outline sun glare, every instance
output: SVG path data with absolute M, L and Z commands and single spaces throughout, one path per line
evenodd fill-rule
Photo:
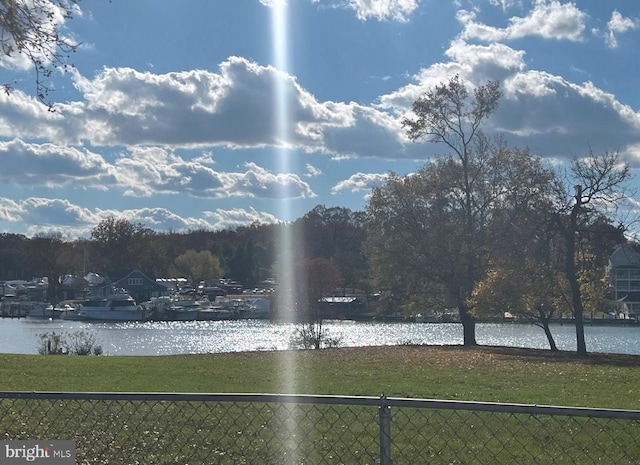
M 274 81 L 275 102 L 274 115 L 277 145 L 275 149 L 278 162 L 278 171 L 282 173 L 290 172 L 291 163 L 290 158 L 291 154 L 288 148 L 291 137 L 290 130 L 290 95 L 287 88 L 289 65 L 288 15 L 289 9 L 286 0 L 274 0 L 272 8 L 272 39 L 274 63 L 279 73 L 274 73 Z M 278 240 L 279 262 L 279 304 L 288 323 L 293 323 L 294 296 L 292 291 L 295 287 L 293 268 L 294 262 L 291 232 L 284 227 Z M 285 351 L 282 356 L 281 379 L 281 388 L 283 392 L 292 393 L 296 391 L 295 368 L 292 357 Z M 290 219 L 290 194 L 287 190 L 288 186 L 284 185 L 279 207 L 281 218 Z
M 274 0 L 272 8 L 272 37 L 274 64 L 278 72 L 274 74 L 275 106 L 273 110 L 275 123 L 275 137 L 277 141 L 275 149 L 277 159 L 278 171 L 282 173 L 289 173 L 291 166 L 289 144 L 291 138 L 290 129 L 290 96 L 287 89 L 288 78 L 285 77 L 289 74 L 288 6 L 286 0 Z M 286 310 L 285 314 L 290 315 L 294 303 L 292 294 L 290 290 L 294 289 L 293 274 L 292 239 L 289 232 L 284 229 L 279 239 L 279 277 L 280 281 L 279 286 L 281 293 L 283 306 Z M 279 205 L 280 217 L 286 220 L 290 220 L 290 194 L 288 185 L 283 185 Z M 288 322 L 292 322 L 290 317 Z

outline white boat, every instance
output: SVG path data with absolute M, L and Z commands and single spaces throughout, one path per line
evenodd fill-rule
M 206 298 L 197 299 L 194 295 L 193 297 L 185 296 L 180 296 L 169 300 L 170 304 L 165 311 L 166 318 L 171 321 L 195 321 L 201 319 L 200 314 L 211 309 L 211 302 Z
M 28 318 L 37 319 L 48 319 L 59 318 L 64 312 L 64 310 L 60 308 L 55 308 L 53 305 L 44 303 L 39 303 L 34 305 L 27 315 Z
M 270 300 L 261 298 L 247 299 L 239 299 L 217 298 L 215 302 L 223 308 L 231 313 L 233 319 L 269 319 L 271 314 L 270 309 Z
M 226 320 L 234 318 L 236 315 L 229 310 L 213 303 L 207 298 L 201 298 L 157 297 L 148 302 L 142 304 L 155 319 L 167 321 L 195 321 L 218 320 Z
M 271 315 L 270 303 L 270 299 L 258 298 L 248 300 L 248 307 L 245 311 L 245 318 L 265 319 L 269 319 Z
M 166 313 L 166 318 L 170 321 L 194 321 L 198 319 L 198 316 L 201 310 L 202 309 L 198 306 L 183 307 L 179 306 L 172 306 Z
M 130 295 L 121 293 L 111 295 L 106 298 L 90 300 L 80 303 L 76 309 L 65 312 L 63 318 L 68 320 L 85 321 L 144 321 L 150 318 L 149 313 L 142 307 L 137 305 L 135 301 Z
M 213 305 L 209 308 L 203 309 L 198 312 L 197 318 L 198 320 L 207 321 L 213 320 L 214 321 L 225 320 L 229 320 L 235 317 L 234 313 L 230 310 L 217 305 Z

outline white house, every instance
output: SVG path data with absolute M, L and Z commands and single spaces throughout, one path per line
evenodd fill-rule
M 627 244 L 623 244 L 616 247 L 609 259 L 608 274 L 611 285 L 611 299 L 617 302 L 617 310 L 622 318 L 640 319 L 640 254 L 634 248 Z

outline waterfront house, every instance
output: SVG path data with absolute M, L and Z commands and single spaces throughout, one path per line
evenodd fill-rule
M 619 318 L 640 320 L 640 254 L 635 248 L 628 244 L 623 244 L 617 246 L 609 259 L 609 264 L 607 269 L 607 273 L 611 287 L 611 300 L 615 301 L 616 313 Z
M 83 300 L 87 298 L 90 292 L 89 288 L 91 284 L 86 277 L 80 277 L 72 275 L 67 275 L 62 279 L 61 292 L 61 300 L 66 301 Z
M 125 290 L 139 303 L 145 302 L 157 297 L 168 296 L 170 293 L 169 289 L 165 286 L 156 282 L 155 278 L 139 270 L 126 270 L 122 271 L 112 271 L 108 273 L 109 280 L 112 287 Z

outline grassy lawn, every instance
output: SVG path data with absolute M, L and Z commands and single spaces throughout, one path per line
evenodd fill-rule
M 297 351 L 149 357 L 0 355 L 0 390 L 41 391 L 121 391 L 299 393 L 379 396 L 383 391 L 388 396 L 636 409 L 640 408 L 640 356 L 592 354 L 583 359 L 566 352 L 553 354 L 543 350 L 480 347 L 472 349 L 459 347 L 397 346 Z M 5 439 L 49 438 L 76 439 L 78 463 L 221 463 L 376 463 L 378 459 L 377 407 L 286 405 L 256 403 L 151 402 L 50 400 L 34 401 L 0 400 L 0 430 L 6 431 Z M 638 422 L 455 411 L 436 411 L 407 408 L 393 410 L 393 451 L 395 464 L 508 463 L 639 463 L 640 449 L 637 439 Z M 294 430 L 285 426 L 293 421 Z
M 310 351 L 263 352 L 153 357 L 0 355 L 0 390 L 46 391 L 193 392 L 227 392 L 328 394 L 377 396 L 383 393 L 391 397 L 438 398 L 444 399 L 640 409 L 640 356 L 594 354 L 582 359 L 566 352 L 555 354 L 542 350 L 481 347 L 470 349 L 459 347 L 395 346 L 391 347 L 347 348 Z

